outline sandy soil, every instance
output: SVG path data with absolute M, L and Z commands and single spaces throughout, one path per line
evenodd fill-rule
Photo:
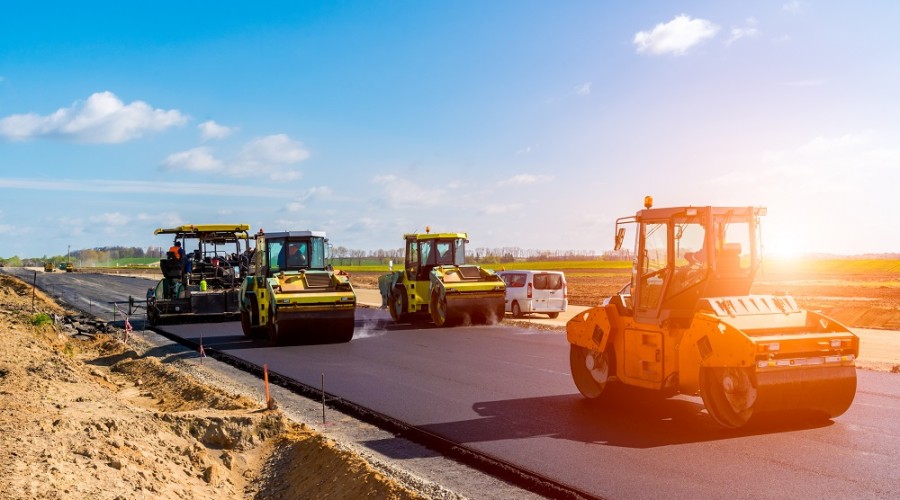
M 269 411 L 244 396 L 224 392 L 204 384 L 151 356 L 134 336 L 123 344 L 124 333 L 96 334 L 54 324 L 33 325 L 31 286 L 8 276 L 0 275 L 0 328 L 6 337 L 0 348 L 0 498 L 418 498 L 423 496 L 388 477 L 363 459 L 303 425 L 289 420 L 279 410 Z M 35 296 L 35 312 L 62 318 L 66 312 L 38 291 Z

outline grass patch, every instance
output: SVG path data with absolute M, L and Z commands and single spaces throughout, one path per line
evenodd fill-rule
M 45 325 L 52 324 L 53 320 L 48 314 L 44 313 L 37 313 L 31 317 L 31 322 L 33 326 L 39 327 Z

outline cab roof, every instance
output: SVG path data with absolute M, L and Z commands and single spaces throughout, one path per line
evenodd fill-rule
M 305 231 L 287 231 L 279 232 L 263 233 L 267 239 L 276 239 L 285 238 L 289 239 L 296 238 L 302 238 L 317 237 L 326 238 L 326 232 L 322 231 L 315 231 L 307 230 Z
M 464 239 L 468 239 L 467 233 L 411 233 L 403 235 L 405 240 L 413 239 L 418 240 L 449 239 L 457 239 L 459 238 Z
M 184 225 L 171 228 L 158 228 L 154 231 L 154 235 L 165 234 L 173 234 L 177 237 L 191 237 L 203 239 L 219 238 L 242 239 L 249 239 L 247 232 L 251 227 L 247 224 L 207 224 L 205 225 Z
M 750 206 L 738 207 L 712 206 L 682 206 L 678 207 L 667 207 L 643 209 L 637 212 L 635 217 L 639 220 L 646 219 L 654 220 L 659 219 L 667 219 L 673 216 L 699 214 L 704 214 L 708 213 L 714 216 L 731 214 L 738 215 L 766 215 L 766 208 Z

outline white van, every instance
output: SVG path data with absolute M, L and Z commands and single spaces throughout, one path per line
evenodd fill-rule
M 515 317 L 520 317 L 524 314 L 531 313 L 545 313 L 551 318 L 557 318 L 560 312 L 566 311 L 568 303 L 567 296 L 567 288 L 564 273 L 557 271 L 540 271 L 516 270 L 514 271 L 500 271 L 496 273 L 506 282 L 506 293 L 505 310 Z

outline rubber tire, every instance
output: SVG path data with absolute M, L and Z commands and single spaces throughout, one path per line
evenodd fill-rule
M 603 394 L 609 384 L 609 378 L 613 373 L 614 367 L 611 358 L 611 351 L 608 349 L 602 353 L 597 357 L 595 352 L 578 345 L 570 344 L 570 367 L 574 383 L 582 395 L 589 399 L 597 399 Z M 594 353 L 595 359 L 605 363 L 605 380 L 601 382 L 597 380 L 587 366 L 587 358 L 590 353 Z M 603 371 L 601 368 L 600 372 L 602 375 Z
M 517 301 L 513 301 L 512 305 L 511 306 L 511 312 L 514 318 L 519 318 L 523 317 L 523 315 L 521 311 L 521 309 Z
M 505 317 L 505 304 L 501 305 L 497 305 L 495 312 L 496 320 L 494 323 L 495 324 L 499 323 L 503 321 Z
M 754 414 L 753 405 L 741 411 L 735 411 L 729 402 L 725 392 L 723 380 L 728 370 L 744 370 L 746 369 L 735 368 L 701 367 L 699 380 L 701 396 L 708 413 L 713 420 L 721 427 L 729 429 L 737 429 L 748 423 Z M 745 374 L 750 381 L 749 374 Z
M 275 345 L 279 345 L 280 336 L 279 333 L 275 313 L 270 311 L 268 326 L 268 337 L 270 342 Z
M 452 326 L 448 316 L 449 316 L 449 312 L 447 308 L 446 300 L 441 300 L 439 292 L 436 289 L 432 294 L 430 304 L 430 310 L 433 322 L 438 327 L 447 327 Z
M 388 302 L 389 311 L 393 320 L 396 322 L 408 322 L 408 313 L 404 312 L 408 310 L 408 300 L 404 287 L 397 286 L 389 295 Z M 397 309 L 399 305 L 400 310 Z
M 251 338 L 255 336 L 253 329 L 250 322 L 250 318 L 249 311 L 245 310 L 241 310 L 240 315 L 240 319 L 242 330 L 245 336 Z
M 154 303 L 147 308 L 147 321 L 148 325 L 152 327 L 158 325 L 160 320 L 160 315 L 159 310 Z
M 550 319 L 557 319 L 560 313 L 558 312 L 549 312 L 551 313 L 547 313 L 547 314 Z

